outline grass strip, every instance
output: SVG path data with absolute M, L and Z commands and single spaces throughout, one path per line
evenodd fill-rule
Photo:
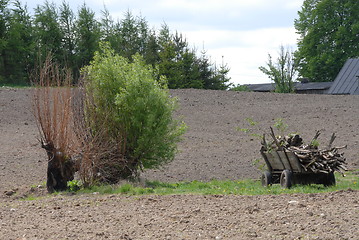
M 185 194 L 225 195 L 231 194 L 238 195 L 269 195 L 303 193 L 316 193 L 331 192 L 350 189 L 355 190 L 359 190 L 358 177 L 358 172 L 348 172 L 344 178 L 341 174 L 336 174 L 336 185 L 328 187 L 319 184 L 301 185 L 295 185 L 289 189 L 283 189 L 278 183 L 268 187 L 262 186 L 259 180 L 248 179 L 242 180 L 213 180 L 208 182 L 194 181 L 189 182 L 167 183 L 156 181 L 147 181 L 143 186 L 139 186 L 136 184 L 127 183 L 119 185 L 108 185 L 94 186 L 89 188 L 85 188 L 74 191 L 77 194 L 86 194 L 90 193 L 107 194 L 147 195 L 153 194 L 158 195 Z

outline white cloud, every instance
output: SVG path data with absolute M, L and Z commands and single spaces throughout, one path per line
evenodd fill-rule
M 269 28 L 240 31 L 218 30 L 191 31 L 184 31 L 185 35 L 193 42 L 199 43 L 204 42 L 206 46 L 211 47 L 231 47 L 235 46 L 250 47 L 255 46 L 259 47 L 278 46 L 282 44 L 287 45 L 294 45 L 296 37 L 295 31 L 293 27 L 288 27 L 284 28 Z
M 221 65 L 223 55 L 224 64 L 225 62 L 231 68 L 230 75 L 232 78 L 232 82 L 241 84 L 254 83 L 261 83 L 271 81 L 263 73 L 258 70 L 259 66 L 264 66 L 268 59 L 268 54 L 270 54 L 274 57 L 278 56 L 280 44 L 295 51 L 296 39 L 297 36 L 293 27 L 288 27 L 286 28 L 277 28 L 259 29 L 244 31 L 233 31 L 221 30 L 212 31 L 208 30 L 204 31 L 189 31 L 184 33 L 190 43 L 194 44 L 197 49 L 201 51 L 203 44 L 206 51 L 207 49 L 207 55 L 211 56 L 211 59 Z

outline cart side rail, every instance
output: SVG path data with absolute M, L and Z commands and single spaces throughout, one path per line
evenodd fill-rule
M 295 154 L 296 153 L 285 151 L 272 151 L 270 152 L 263 152 L 264 155 L 266 159 L 266 163 L 269 170 L 272 171 L 282 171 L 286 169 L 290 170 L 295 173 L 300 173 L 305 172 L 305 171 L 301 165 L 298 158 Z

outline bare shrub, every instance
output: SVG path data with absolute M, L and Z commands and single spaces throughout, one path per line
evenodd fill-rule
M 74 121 L 74 130 L 80 146 L 76 154 L 81 160 L 79 164 L 79 175 L 85 187 L 101 182 L 102 183 L 112 183 L 116 182 L 121 178 L 127 178 L 133 174 L 129 171 L 125 171 L 126 163 L 124 158 L 125 144 L 124 139 L 111 140 L 107 127 L 108 121 L 106 120 L 108 116 L 104 115 L 99 115 L 95 109 L 97 107 L 94 101 L 93 92 L 84 87 L 84 82 L 80 81 L 80 86 L 73 92 L 75 93 L 72 101 Z M 121 173 L 128 172 L 120 177 L 118 176 L 119 172 Z
M 73 179 L 74 174 L 76 167 L 70 156 L 77 149 L 78 144 L 72 130 L 73 127 L 71 102 L 72 94 L 71 86 L 72 78 L 70 71 L 59 69 L 57 65 L 52 63 L 51 55 L 49 55 L 43 64 L 36 73 L 31 77 L 35 86 L 33 90 L 33 112 L 36 119 L 40 135 L 41 146 L 46 150 L 48 157 L 47 182 L 47 188 L 50 193 L 56 190 L 63 190 L 67 188 L 67 182 Z

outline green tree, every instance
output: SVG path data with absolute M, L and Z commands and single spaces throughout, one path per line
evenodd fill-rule
M 159 65 L 159 70 L 160 74 L 166 76 L 168 83 L 169 88 L 173 89 L 180 88 L 203 88 L 203 79 L 200 78 L 200 71 L 197 59 L 195 52 L 188 47 L 187 40 L 183 38 L 182 34 L 176 32 L 174 35 L 170 33 L 169 29 L 167 25 L 163 25 L 161 29 L 158 37 L 159 49 L 159 56 L 160 60 Z
M 6 70 L 5 69 L 5 59 L 4 57 L 5 51 L 7 44 L 7 29 L 9 22 L 9 17 L 10 13 L 9 12 L 8 5 L 9 1 L 7 0 L 0 0 L 0 84 L 5 81 Z
M 305 0 L 294 24 L 297 31 L 300 35 L 298 43 L 298 49 L 295 54 L 295 56 L 299 63 L 299 72 L 302 77 L 310 78 L 313 81 L 333 81 L 346 60 L 349 58 L 359 57 L 359 51 L 358 39 L 359 31 L 359 1 L 353 0 Z
M 230 70 L 230 69 L 226 63 L 225 65 L 222 61 L 222 63 L 219 68 L 220 69 L 215 68 L 215 71 L 213 79 L 211 82 L 211 83 L 210 87 L 207 88 L 211 89 L 226 90 L 230 86 L 229 81 L 230 81 L 230 77 L 227 76 Z
M 180 88 L 220 89 L 223 90 L 228 89 L 229 84 L 228 83 L 230 79 L 228 76 L 229 68 L 224 63 L 217 69 L 216 65 L 209 61 L 205 51 L 202 51 L 200 57 L 197 56 L 195 49 L 189 49 L 187 40 L 179 33 L 171 34 L 168 26 L 164 24 L 161 29 L 157 38 L 157 40 L 159 47 L 159 73 L 167 77 L 169 88 Z
M 181 69 L 182 87 L 180 88 L 190 88 L 203 89 L 203 82 L 201 78 L 200 77 L 200 71 L 199 66 L 197 63 L 197 59 L 196 54 L 193 50 L 186 48 L 182 54 L 181 53 L 181 58 L 179 62 Z
M 216 64 L 211 63 L 209 59 L 206 54 L 206 51 L 203 49 L 201 52 L 201 56 L 197 59 L 197 63 L 199 70 L 200 78 L 203 83 L 203 88 L 205 89 L 222 90 L 226 90 L 231 85 L 229 84 L 230 78 L 226 75 L 228 75 L 230 69 L 228 67 L 222 60 L 222 64 L 217 68 Z
M 34 34 L 36 46 L 35 50 L 38 55 L 38 61 L 41 62 L 46 58 L 49 52 L 51 52 L 56 62 L 60 63 L 60 65 L 64 65 L 64 51 L 62 43 L 64 38 L 64 36 L 60 25 L 59 16 L 56 5 L 54 3 L 50 3 L 47 1 L 42 5 L 38 5 L 35 10 L 34 27 Z
M 279 56 L 274 63 L 270 54 L 269 55 L 267 65 L 266 67 L 261 66 L 259 69 L 270 78 L 275 85 L 275 91 L 281 93 L 287 93 L 294 92 L 294 79 L 296 75 L 297 70 L 293 54 L 289 50 L 285 50 L 284 46 L 280 46 Z
M 95 52 L 99 49 L 98 46 L 100 39 L 100 26 L 99 22 L 95 18 L 95 14 L 92 10 L 88 8 L 86 4 L 83 4 L 81 8 L 79 9 L 78 13 L 78 17 L 75 24 L 76 38 L 76 46 L 75 50 L 77 58 L 78 66 L 81 67 L 89 64 L 93 57 Z
M 142 57 L 138 54 L 132 57 L 132 63 L 127 59 L 116 54 L 106 44 L 101 47 L 101 53 L 96 52 L 94 59 L 89 66 L 84 68 L 86 79 L 85 84 L 87 92 L 92 94 L 93 106 L 92 110 L 85 111 L 93 133 L 105 132 L 107 137 L 106 141 L 118 143 L 114 150 L 119 152 L 114 159 L 117 164 L 116 172 L 109 177 L 108 172 L 101 172 L 101 176 L 107 176 L 106 181 L 115 182 L 122 178 L 136 175 L 140 170 L 159 167 L 173 159 L 176 152 L 176 144 L 179 140 L 180 135 L 184 132 L 184 125 L 172 117 L 173 112 L 176 106 L 176 99 L 170 98 L 165 82 L 159 82 L 154 79 L 154 70 L 150 65 L 146 65 Z M 115 170 L 114 168 L 102 167 L 101 169 Z M 120 178 L 113 177 L 115 175 Z
M 68 68 L 72 69 L 73 74 L 78 77 L 79 70 L 77 64 L 76 66 L 75 46 L 76 48 L 75 29 L 75 24 L 76 18 L 74 13 L 71 9 L 69 5 L 64 0 L 60 6 L 60 8 L 59 21 L 61 30 L 63 34 L 63 38 L 62 45 L 64 52 L 64 62 Z
M 176 52 L 175 46 L 172 40 L 172 36 L 170 33 L 169 28 L 165 23 L 160 30 L 158 38 L 159 50 L 159 56 L 160 60 L 159 65 L 159 69 L 160 75 L 166 76 L 168 83 L 169 88 L 173 89 L 177 88 L 181 88 L 181 74 L 179 70 L 180 68 L 178 62 L 176 58 L 177 53 Z
M 149 32 L 149 34 L 147 44 L 143 56 L 147 64 L 151 64 L 154 67 L 158 65 L 160 61 L 160 57 L 159 54 L 160 46 L 157 39 L 156 32 L 153 30 Z
M 33 65 L 32 59 L 34 55 L 33 54 L 33 49 L 34 45 L 32 35 L 32 27 L 30 17 L 26 6 L 21 5 L 20 1 L 14 1 L 14 7 L 10 13 L 5 39 L 6 43 L 6 47 L 2 50 L 3 54 L 2 54 L 5 71 L 4 72 L 4 77 L 6 78 L 6 82 L 10 83 L 14 83 L 21 84 L 28 83 L 28 79 L 27 74 L 30 70 L 30 66 Z
M 127 11 L 124 18 L 120 22 L 118 26 L 118 30 L 119 46 L 117 46 L 119 50 L 120 55 L 130 59 L 134 54 L 138 53 L 144 55 L 146 51 L 148 41 L 149 41 L 150 32 L 149 30 L 147 21 L 142 17 L 137 17 L 133 16 L 131 12 Z
M 116 38 L 115 31 L 116 25 L 110 14 L 110 13 L 106 7 L 106 5 L 103 10 L 101 12 L 102 15 L 100 23 L 101 31 L 101 41 L 111 42 L 111 45 L 115 45 L 115 39 L 113 38 Z
M 204 89 L 215 89 L 214 82 L 215 84 L 214 77 L 214 72 L 211 66 L 213 66 L 212 65 L 209 59 L 206 54 L 206 51 L 202 49 L 200 58 L 197 59 L 197 63 L 199 68 L 200 75 L 200 79 L 202 80 Z

